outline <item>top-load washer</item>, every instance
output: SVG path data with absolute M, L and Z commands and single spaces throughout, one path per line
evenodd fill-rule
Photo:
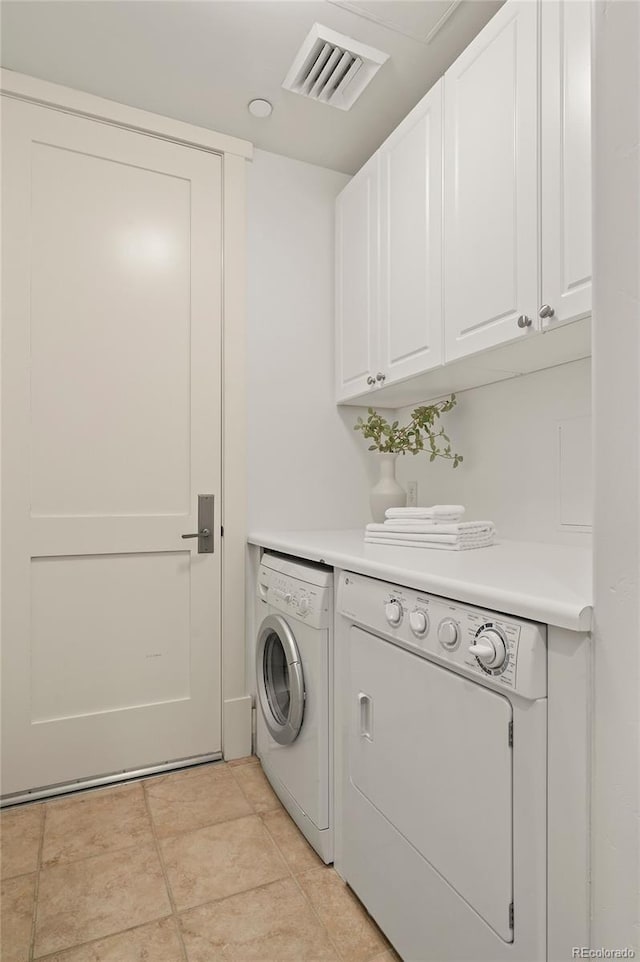
M 336 696 L 341 712 L 337 742 L 341 747 L 341 824 L 336 846 L 336 865 L 405 961 L 418 962 L 542 962 L 546 957 L 546 908 L 547 664 L 546 627 L 355 574 L 341 573 L 337 596 L 336 644 L 337 672 L 343 688 Z
M 256 747 L 264 772 L 281 801 L 310 843 L 327 863 L 333 861 L 332 796 L 332 720 L 333 698 L 331 685 L 333 649 L 333 573 L 326 567 L 265 553 L 261 560 L 257 586 L 258 608 L 256 646 L 256 680 L 257 698 Z

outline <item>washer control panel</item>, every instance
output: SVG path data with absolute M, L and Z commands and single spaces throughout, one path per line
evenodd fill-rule
M 305 566 L 301 563 L 285 560 L 278 557 L 264 554 L 258 576 L 257 593 L 259 600 L 280 612 L 316 628 L 330 627 L 332 604 L 332 573 Z
M 412 651 L 496 688 L 508 689 L 530 699 L 546 697 L 547 687 L 546 627 L 538 624 L 390 584 L 361 575 L 341 572 L 338 590 L 338 613 L 355 624 Z

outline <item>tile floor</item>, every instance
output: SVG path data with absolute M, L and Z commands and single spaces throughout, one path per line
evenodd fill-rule
M 2 919 L 0 956 L 3 962 L 28 962 L 45 958 L 51 962 L 290 962 L 391 962 L 398 959 L 366 912 L 332 868 L 325 867 L 280 804 L 254 757 L 227 764 L 221 762 L 184 771 L 7 810 L 1 814 Z

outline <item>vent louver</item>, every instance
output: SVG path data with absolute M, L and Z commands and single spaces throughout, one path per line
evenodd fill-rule
M 389 55 L 318 24 L 314 24 L 296 57 L 282 85 L 285 89 L 344 110 L 349 109 L 385 62 Z

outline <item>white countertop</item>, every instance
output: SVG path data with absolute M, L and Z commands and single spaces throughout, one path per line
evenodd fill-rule
M 592 557 L 590 548 L 501 540 L 487 548 L 458 551 L 365 544 L 362 529 L 329 531 L 254 531 L 247 540 L 252 544 L 310 560 L 322 562 L 335 568 L 363 574 L 444 597 L 571 630 L 590 630 L 592 614 Z

